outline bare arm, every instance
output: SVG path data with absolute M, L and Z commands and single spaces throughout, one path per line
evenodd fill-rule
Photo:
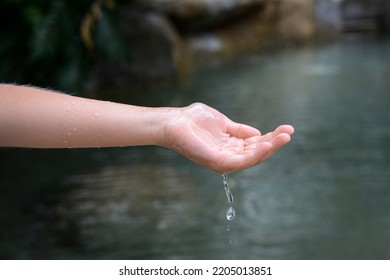
M 152 145 L 160 145 L 174 150 L 197 163 L 221 173 L 227 173 L 248 168 L 265 160 L 281 147 L 290 141 L 290 136 L 294 130 L 291 126 L 285 125 L 279 127 L 273 132 L 263 135 L 256 129 L 246 125 L 235 123 L 219 112 L 206 105 L 197 103 L 181 108 L 156 108 L 142 107 L 83 98 L 73 96 L 25 86 L 0 85 L 0 146 L 48 148 L 112 147 L 119 146 Z
M 69 148 L 92 147 L 130 146 L 139 145 L 158 145 L 162 137 L 162 127 L 165 121 L 172 117 L 178 109 L 170 108 L 148 108 L 77 97 L 36 88 L 22 86 L 0 85 L 0 146 L 32 147 L 41 148 Z

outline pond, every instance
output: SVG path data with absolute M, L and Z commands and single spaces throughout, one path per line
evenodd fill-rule
M 323 45 L 288 48 L 211 62 L 198 68 L 186 81 L 175 86 L 130 97 L 120 101 L 157 106 L 182 106 L 197 101 L 213 106 L 234 120 L 255 126 L 265 132 L 282 123 L 293 124 L 296 131 L 291 142 L 266 162 L 260 165 L 229 176 L 229 183 L 234 197 L 235 219 L 228 222 L 225 215 L 228 204 L 220 175 L 196 165 L 173 152 L 159 147 L 137 147 L 106 149 L 56 150 L 0 149 L 0 206 L 0 258 L 5 259 L 390 259 L 390 106 L 390 40 L 373 38 L 361 40 L 342 40 Z

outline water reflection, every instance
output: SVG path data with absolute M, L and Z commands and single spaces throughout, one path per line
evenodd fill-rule
M 3 174 L 2 181 L 8 193 L 6 197 L 22 202 L 11 205 L 7 203 L 3 204 L 13 214 L 13 218 L 2 215 L 1 219 L 9 226 L 1 230 L 7 244 L 6 257 L 48 258 L 205 259 L 225 259 L 233 255 L 237 259 L 389 259 L 390 211 L 390 135 L 389 92 L 390 88 L 389 41 L 372 41 L 341 42 L 319 47 L 308 47 L 257 55 L 249 55 L 228 61 L 216 62 L 203 67 L 186 83 L 167 89 L 173 101 L 162 100 L 160 105 L 186 105 L 194 101 L 204 102 L 219 109 L 234 119 L 268 130 L 281 123 L 292 123 L 296 129 L 293 142 L 263 165 L 229 176 L 235 197 L 236 218 L 231 221 L 229 235 L 226 230 L 226 200 L 220 176 L 191 163 L 172 152 L 157 148 L 138 148 L 83 151 L 81 155 L 68 159 L 72 163 L 89 155 L 85 163 L 70 169 L 48 164 L 38 174 L 47 174 L 60 169 L 63 173 L 46 179 L 44 183 L 50 186 L 52 198 L 49 202 L 42 200 L 41 179 L 29 177 L 29 184 L 40 190 L 29 203 L 21 201 L 19 192 L 12 193 L 11 185 L 16 175 Z M 22 219 L 23 214 L 11 209 L 20 204 L 36 214 Z M 36 158 L 24 157 L 24 170 L 40 161 Z M 52 162 L 65 160 L 62 155 L 50 157 Z M 150 93 L 164 97 L 165 91 Z M 12 232 L 26 232 L 14 236 Z M 16 190 L 23 190 L 24 185 L 20 185 Z M 9 164 L 21 165 L 11 160 Z M 233 239 L 232 247 L 227 243 Z M 18 246 L 20 239 L 24 245 Z
M 45 226 L 39 235 L 55 235 L 52 241 L 43 241 L 47 256 L 60 257 L 132 259 L 171 259 L 182 258 L 186 259 L 207 257 L 213 259 L 220 250 L 206 252 L 214 247 L 209 242 L 213 239 L 215 228 L 209 226 L 210 223 L 219 223 L 224 217 L 225 200 L 217 198 L 219 191 L 213 192 L 211 184 L 199 179 L 199 174 L 203 177 L 213 177 L 214 173 L 206 175 L 200 167 L 190 167 L 170 166 L 166 157 L 179 163 L 185 161 L 170 152 L 157 150 L 154 154 L 155 160 L 146 163 L 136 162 L 125 165 L 104 165 L 93 172 L 70 176 L 64 183 L 68 190 L 60 194 L 62 198 L 51 207 L 51 214 L 41 221 Z M 210 192 L 204 198 L 205 188 L 211 188 Z M 135 152 L 129 149 L 128 153 Z M 69 256 L 69 247 L 72 252 Z

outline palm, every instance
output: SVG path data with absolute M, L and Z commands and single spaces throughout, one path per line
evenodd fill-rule
M 248 168 L 261 162 L 268 158 L 274 152 L 289 141 L 294 129 L 290 126 L 280 126 L 274 131 L 262 136 L 258 130 L 249 126 L 235 123 L 217 111 L 205 105 L 197 103 L 185 108 L 180 118 L 171 125 L 172 139 L 170 147 L 197 163 L 212 169 L 220 173 L 228 173 Z

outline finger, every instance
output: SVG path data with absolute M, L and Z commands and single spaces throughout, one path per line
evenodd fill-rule
M 291 140 L 291 136 L 294 132 L 294 127 L 287 125 L 282 125 L 275 129 L 275 131 L 268 133 L 263 136 L 259 136 L 259 135 L 246 138 L 244 141 L 245 146 L 243 150 L 239 153 L 226 157 L 222 157 L 223 161 L 219 162 L 216 166 L 218 166 L 218 169 L 213 169 L 221 173 L 229 173 L 249 168 L 262 162 L 269 158 L 273 153 L 286 144 Z
M 218 171 L 226 174 L 238 171 L 249 168 L 257 164 L 262 161 L 262 158 L 264 158 L 272 148 L 272 144 L 268 142 L 262 142 L 260 143 L 254 143 L 245 148 L 242 152 L 234 155 L 229 156 L 228 160 L 225 159 L 219 166 L 219 170 Z
M 269 141 L 280 134 L 286 134 L 291 135 L 294 133 L 294 129 L 292 126 L 288 125 L 279 125 L 275 130 L 264 135 L 262 141 L 268 142 Z
M 261 136 L 261 134 L 259 130 L 255 128 L 248 125 L 238 123 L 228 120 L 227 127 L 227 133 L 235 137 L 244 139 L 255 136 Z
M 240 170 L 244 169 L 249 168 L 260 163 L 260 162 L 264 161 L 265 157 L 269 154 L 273 147 L 272 143 L 266 142 L 263 142 L 259 143 L 254 143 L 245 148 L 241 155 L 242 159 L 241 165 L 237 165 L 237 167 L 240 167 Z
M 270 142 L 252 143 L 245 146 L 245 151 L 255 151 L 256 157 L 257 157 L 257 161 L 254 165 L 262 162 L 269 158 L 275 152 L 290 141 L 291 140 L 291 136 L 290 135 L 286 133 L 282 133 L 273 138 Z
M 261 142 L 262 141 L 262 137 L 260 136 L 255 136 L 248 138 L 244 140 L 244 143 L 246 146 L 249 145 Z
M 281 133 L 275 137 L 269 142 L 267 143 L 270 143 L 272 147 L 263 156 L 260 162 L 259 163 L 264 161 L 268 159 L 270 157 L 279 149 L 285 145 L 289 142 L 290 142 L 291 138 L 290 134 L 286 133 Z
M 288 133 L 286 134 L 292 135 L 294 132 L 295 131 L 293 126 L 289 125 L 281 125 L 277 127 L 275 131 L 277 135 L 278 134 L 283 133 Z
M 291 139 L 291 135 L 287 133 L 282 133 L 277 135 L 270 140 L 270 144 L 271 143 L 273 147 L 272 150 L 276 150 L 275 151 L 283 146 L 288 143 Z

